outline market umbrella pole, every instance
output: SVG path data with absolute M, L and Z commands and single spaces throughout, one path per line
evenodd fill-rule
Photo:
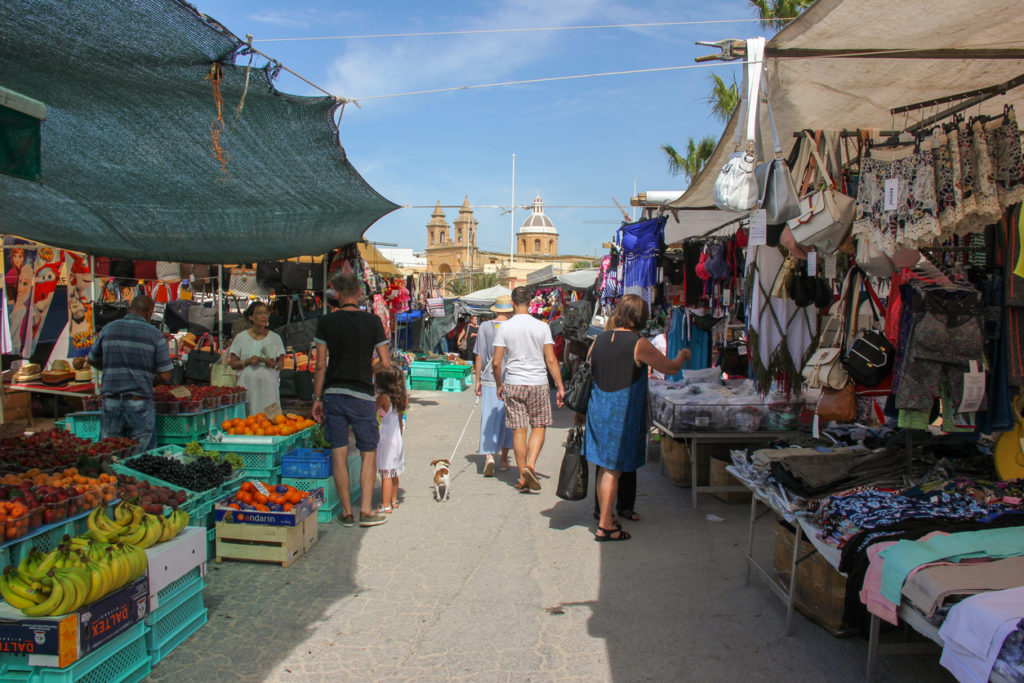
M 217 332 L 216 336 L 217 344 L 217 351 L 219 351 L 222 345 L 222 341 L 221 336 L 223 332 L 223 293 L 222 289 L 223 271 L 223 265 L 218 265 L 217 292 Z

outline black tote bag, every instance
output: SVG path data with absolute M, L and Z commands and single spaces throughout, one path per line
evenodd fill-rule
M 576 425 L 570 430 L 560 470 L 556 491 L 556 495 L 563 500 L 572 501 L 584 500 L 587 496 L 589 477 L 589 466 L 582 453 L 585 430 L 585 425 Z
M 574 373 L 565 389 L 564 400 L 564 405 L 576 413 L 583 414 L 587 412 L 592 386 L 592 367 L 589 357 L 579 362 Z
M 212 350 L 208 351 L 201 350 L 203 345 L 204 339 L 210 341 L 211 349 L 213 348 L 213 343 L 209 335 L 204 334 L 198 341 L 195 349 L 189 353 L 185 369 L 185 377 L 189 380 L 199 383 L 209 383 L 211 370 L 212 365 L 220 359 L 220 354 L 216 351 Z

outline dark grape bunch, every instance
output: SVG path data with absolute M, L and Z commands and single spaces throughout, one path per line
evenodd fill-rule
M 204 491 L 218 486 L 232 476 L 232 467 L 225 461 L 217 463 L 207 458 L 199 458 L 188 463 L 184 463 L 175 459 L 149 454 L 144 454 L 132 459 L 124 464 L 135 470 L 192 491 Z

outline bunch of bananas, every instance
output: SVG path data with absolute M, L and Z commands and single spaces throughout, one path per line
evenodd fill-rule
M 0 593 L 6 601 L 29 617 L 58 616 L 74 612 L 115 590 L 136 580 L 146 572 L 148 561 L 145 552 L 142 548 L 121 543 L 109 544 L 80 537 L 72 538 L 65 536 L 64 540 L 55 550 L 45 553 L 33 548 L 17 567 L 7 566 L 0 578 Z
M 114 519 L 110 518 L 103 507 L 94 509 L 87 518 L 88 531 L 86 535 L 90 539 L 105 543 L 120 542 L 142 548 L 147 548 L 157 543 L 171 540 L 189 523 L 189 515 L 183 511 L 176 509 L 167 517 L 147 513 L 139 506 L 123 501 L 114 508 Z

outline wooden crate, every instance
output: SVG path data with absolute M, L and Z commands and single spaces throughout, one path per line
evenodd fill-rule
M 661 447 L 661 455 L 664 465 L 664 471 L 675 485 L 686 488 L 691 487 L 691 467 L 689 450 L 687 445 L 662 433 L 660 441 Z M 700 449 L 697 471 L 698 486 L 708 485 L 708 460 L 706 446 Z
M 742 484 L 726 470 L 727 463 L 721 460 L 711 458 L 709 470 L 709 482 L 711 486 L 738 486 Z M 712 492 L 709 494 L 728 503 L 749 503 L 751 495 L 750 491 L 744 491 L 740 492 Z
M 300 524 L 293 527 L 218 522 L 215 527 L 216 537 L 216 559 L 218 563 L 225 559 L 275 563 L 287 568 L 318 541 L 318 527 L 316 514 L 311 514 Z
M 34 420 L 31 408 L 31 396 L 30 392 L 24 391 L 5 391 L 3 395 L 4 423 L 12 423 L 22 421 L 27 421 L 30 427 L 34 427 Z

